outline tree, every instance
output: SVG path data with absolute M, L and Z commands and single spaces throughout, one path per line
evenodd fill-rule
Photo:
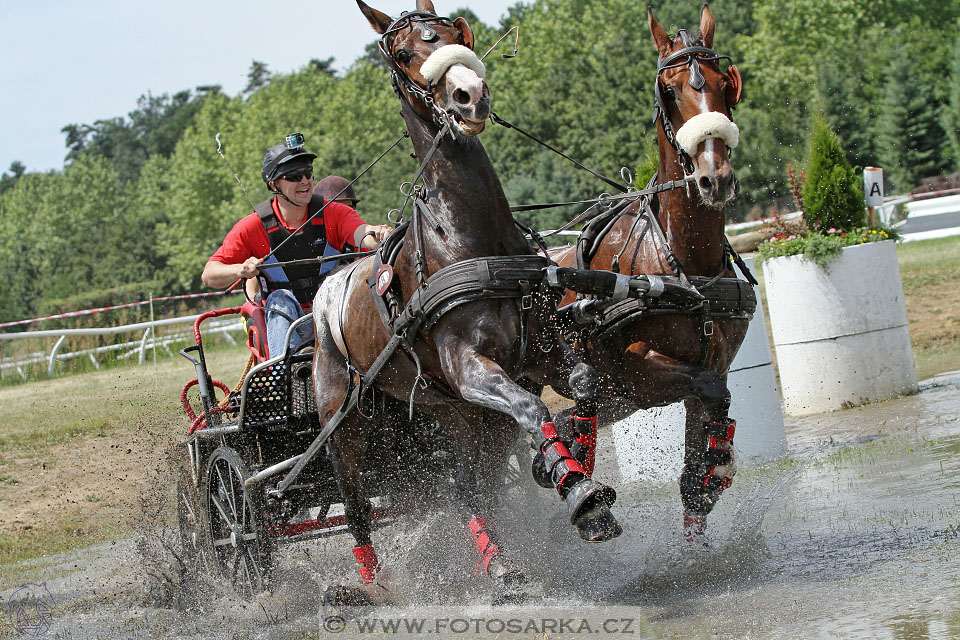
M 25 165 L 19 161 L 13 161 L 8 170 L 11 174 L 4 173 L 0 178 L 0 195 L 10 190 L 16 184 L 17 180 L 23 176 L 26 170 Z
M 155 154 L 170 155 L 186 127 L 190 126 L 204 99 L 200 94 L 194 99 L 188 89 L 170 96 L 166 94 L 155 96 L 149 93 L 140 96 L 137 102 L 138 108 L 130 112 L 126 119 L 122 117 L 99 120 L 91 124 L 69 124 L 61 130 L 66 136 L 66 144 L 69 150 L 66 158 L 69 163 L 87 154 L 105 158 L 111 162 L 124 184 L 139 177 L 142 167 L 150 156 Z
M 949 140 L 955 169 L 960 171 L 960 20 L 957 24 L 958 32 L 953 50 L 951 69 L 948 91 L 948 107 L 942 111 L 941 124 Z
M 241 94 L 248 97 L 269 84 L 272 74 L 268 69 L 267 64 L 261 61 L 253 60 L 250 69 L 247 74 L 248 82 Z
M 317 59 L 315 58 L 310 60 L 309 65 L 316 70 L 325 73 L 332 75 L 336 75 L 336 69 L 333 67 L 335 59 L 334 57 L 329 57 L 324 60 Z
M 855 71 L 856 65 L 842 64 L 840 60 L 829 59 L 822 62 L 820 68 L 818 90 L 818 102 L 826 119 L 833 129 L 844 142 L 847 158 L 854 166 L 863 167 L 876 163 L 875 134 L 873 129 L 875 121 L 871 100 L 863 94 L 867 84 Z
M 861 186 L 841 147 L 840 140 L 827 123 L 822 113 L 818 113 L 814 124 L 806 170 L 806 178 L 802 192 L 805 219 L 811 228 L 821 230 L 832 228 L 847 230 L 863 226 L 865 222 L 864 200 Z
M 947 136 L 941 125 L 939 103 L 926 91 L 917 89 L 924 85 L 917 80 L 913 55 L 920 55 L 916 48 L 905 44 L 891 59 L 886 90 L 881 102 L 878 122 L 879 134 L 879 156 L 886 175 L 897 190 L 904 192 L 914 189 L 923 178 L 940 174 L 947 164 L 943 152 L 943 142 Z

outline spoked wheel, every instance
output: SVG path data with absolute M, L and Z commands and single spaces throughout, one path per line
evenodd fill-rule
M 180 538 L 183 551 L 183 558 L 184 570 L 193 575 L 208 573 L 207 554 L 209 548 L 206 544 L 206 525 L 198 488 L 193 484 L 189 478 L 180 477 L 177 481 L 177 513 Z
M 221 447 L 214 451 L 210 458 L 205 478 L 206 492 L 206 506 L 210 524 L 210 538 L 212 542 L 214 563 L 219 571 L 242 597 L 249 600 L 269 587 L 273 546 L 267 535 L 264 519 L 263 500 L 258 488 L 249 491 L 245 491 L 244 482 L 250 475 L 247 468 L 236 451 L 227 447 Z
M 524 438 L 520 438 L 511 449 L 504 472 L 503 496 L 510 502 L 522 501 L 530 496 L 531 468 L 534 453 Z

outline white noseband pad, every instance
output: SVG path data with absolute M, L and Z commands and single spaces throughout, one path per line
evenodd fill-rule
M 690 156 L 695 155 L 700 143 L 708 139 L 717 138 L 723 140 L 727 147 L 731 149 L 735 148 L 739 142 L 739 128 L 724 113 L 711 111 L 696 115 L 686 122 L 676 133 L 676 139 L 681 148 Z
M 450 44 L 435 50 L 428 58 L 422 66 L 420 71 L 424 78 L 432 85 L 437 83 L 452 65 L 461 64 L 475 72 L 479 78 L 483 78 L 485 74 L 485 67 L 476 54 L 470 49 L 462 45 Z

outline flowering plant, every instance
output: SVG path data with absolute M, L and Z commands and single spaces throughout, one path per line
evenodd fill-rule
M 791 162 L 787 166 L 788 180 L 797 205 L 803 213 L 802 220 L 787 226 L 779 217 L 771 227 L 775 234 L 758 246 L 759 259 L 802 254 L 827 271 L 831 262 L 840 256 L 844 247 L 899 238 L 896 231 L 886 227 L 867 227 L 863 201 L 863 194 L 853 168 L 846 159 L 837 136 L 828 125 L 823 115 L 818 113 L 813 128 L 806 170 L 794 171 Z
M 757 252 L 761 260 L 782 256 L 801 255 L 813 261 L 825 270 L 829 270 L 830 263 L 840 256 L 844 247 L 900 238 L 896 230 L 885 227 L 868 228 L 860 227 L 849 230 L 841 230 L 831 227 L 825 231 L 813 232 L 806 230 L 775 235 L 759 245 Z

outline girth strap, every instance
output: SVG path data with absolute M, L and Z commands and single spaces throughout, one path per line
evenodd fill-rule
M 509 298 L 520 298 L 521 309 L 526 310 L 532 308 L 531 290 L 543 280 L 548 262 L 545 257 L 536 255 L 501 256 L 470 259 L 447 266 L 430 276 L 426 283 L 415 292 L 393 325 L 395 331 L 403 330 L 417 320 L 422 330 L 429 330 L 444 314 L 457 306 L 476 299 Z

